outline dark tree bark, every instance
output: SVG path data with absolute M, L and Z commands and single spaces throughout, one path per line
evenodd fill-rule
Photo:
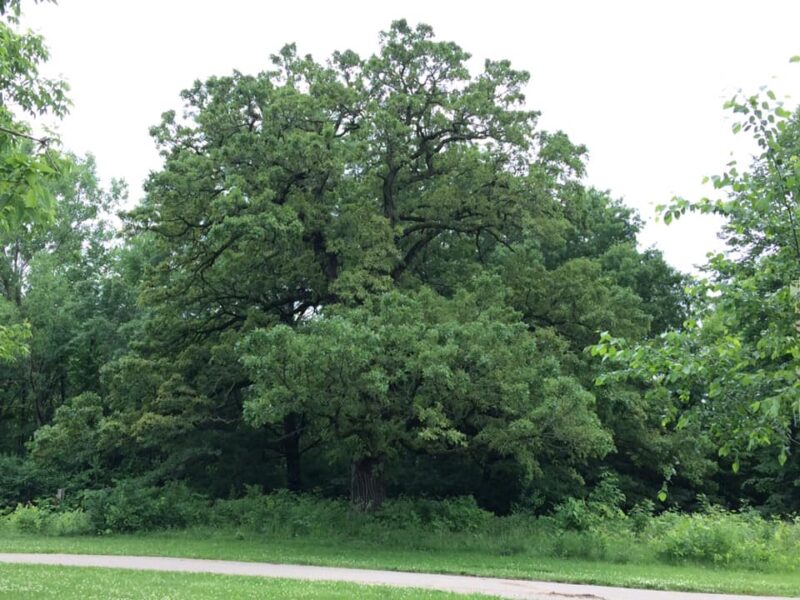
M 301 457 L 300 442 L 301 433 L 300 428 L 300 417 L 295 413 L 291 413 L 284 417 L 283 422 L 284 437 L 282 443 L 286 464 L 286 470 L 287 486 L 290 491 L 300 491 L 302 487 Z
M 351 466 L 351 502 L 356 509 L 367 512 L 379 509 L 382 505 L 386 497 L 383 460 L 377 458 L 368 457 L 355 460 Z

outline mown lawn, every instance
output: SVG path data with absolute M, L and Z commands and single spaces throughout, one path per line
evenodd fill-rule
M 415 600 L 419 599 L 450 600 L 468 598 L 487 600 L 488 596 L 474 595 L 468 596 L 408 588 L 391 588 L 379 586 L 366 586 L 335 582 L 312 582 L 242 576 L 144 571 L 75 567 L 0 564 L 0 599 L 19 600 L 149 600 L 272 599 L 315 599 Z
M 793 571 L 764 572 L 685 565 L 599 562 L 531 556 L 527 554 L 504 556 L 456 547 L 433 551 L 400 549 L 362 541 L 319 540 L 302 537 L 293 539 L 260 537 L 241 538 L 233 534 L 214 531 L 189 530 L 172 532 L 130 535 L 51 537 L 5 533 L 0 538 L 0 552 L 56 552 L 94 554 L 122 554 L 222 559 L 385 569 L 494 576 L 659 589 L 792 596 L 800 595 L 800 573 Z

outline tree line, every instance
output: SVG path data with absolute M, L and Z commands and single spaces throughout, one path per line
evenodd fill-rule
M 125 185 L 99 186 L 92 157 L 75 157 L 34 140 L 28 121 L 67 111 L 65 84 L 37 76 L 47 53 L 40 37 L 15 31 L 19 4 L 4 2 L 1 34 L 8 54 L 0 65 L 0 168 L 11 175 L 0 182 L 0 494 L 7 505 L 66 489 L 71 496 L 128 482 L 155 487 L 179 480 L 211 498 L 235 496 L 251 485 L 350 497 L 356 507 L 371 511 L 388 496 L 474 496 L 487 509 L 544 511 L 612 477 L 629 502 L 659 497 L 663 505 L 691 508 L 699 494 L 733 507 L 745 502 L 778 513 L 798 509 L 796 444 L 798 399 L 797 276 L 798 119 L 770 96 L 734 100 L 730 105 L 764 150 L 750 168 L 713 179 L 728 196 L 719 202 L 678 200 L 662 210 L 667 221 L 689 210 L 724 214 L 730 253 L 712 258 L 702 279 L 676 272 L 657 250 L 636 247 L 641 218 L 609 193 L 585 185 L 586 150 L 563 133 L 542 131 L 523 94 L 529 76 L 506 61 L 487 61 L 477 75 L 468 71 L 466 50 L 435 37 L 430 27 L 398 21 L 379 36 L 379 49 L 369 57 L 337 51 L 323 64 L 286 45 L 263 73 L 212 77 L 181 92 L 182 108 L 168 111 L 150 132 L 164 160 L 133 209 L 122 211 Z

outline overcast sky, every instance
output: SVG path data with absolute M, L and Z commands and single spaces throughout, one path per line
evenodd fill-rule
M 796 1 L 566 1 L 505 1 L 478 2 L 434 0 L 393 2 L 342 1 L 168 0 L 61 0 L 59 5 L 22 3 L 26 11 L 24 23 L 45 36 L 53 56 L 45 73 L 62 75 L 71 85 L 72 112 L 59 128 L 67 149 L 95 154 L 102 178 L 121 177 L 129 182 L 132 201 L 142 198 L 141 183 L 161 163 L 147 132 L 165 110 L 180 107 L 178 93 L 196 79 L 237 70 L 253 73 L 268 67 L 268 57 L 287 42 L 297 42 L 299 52 L 324 60 L 333 50 L 350 48 L 365 56 L 377 49 L 377 33 L 399 17 L 432 25 L 439 38 L 455 41 L 474 55 L 476 67 L 486 58 L 511 59 L 513 67 L 529 70 L 528 107 L 542 111 L 542 128 L 562 131 L 589 148 L 588 183 L 612 192 L 652 220 L 655 205 L 669 201 L 674 194 L 696 199 L 713 191 L 700 183 L 704 175 L 719 174 L 735 149 L 739 158 L 746 158 L 746 145 L 730 133 L 731 121 L 720 106 L 739 88 L 749 93 L 767 84 L 793 108 L 800 97 L 800 65 L 789 65 L 789 57 L 800 53 L 800 2 Z M 670 225 L 650 223 L 640 241 L 663 249 L 670 263 L 685 270 L 703 261 L 707 251 L 721 247 L 715 237 L 716 223 L 698 217 Z

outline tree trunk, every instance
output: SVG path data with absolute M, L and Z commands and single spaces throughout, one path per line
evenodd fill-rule
M 300 426 L 300 419 L 296 413 L 290 413 L 284 417 L 283 422 L 284 435 L 282 445 L 286 463 L 286 476 L 288 489 L 292 491 L 299 491 L 302 489 L 301 466 L 300 437 L 301 437 Z
M 356 509 L 367 512 L 379 509 L 386 497 L 385 484 L 383 477 L 383 460 L 376 458 L 368 457 L 355 460 L 351 466 L 351 502 Z

